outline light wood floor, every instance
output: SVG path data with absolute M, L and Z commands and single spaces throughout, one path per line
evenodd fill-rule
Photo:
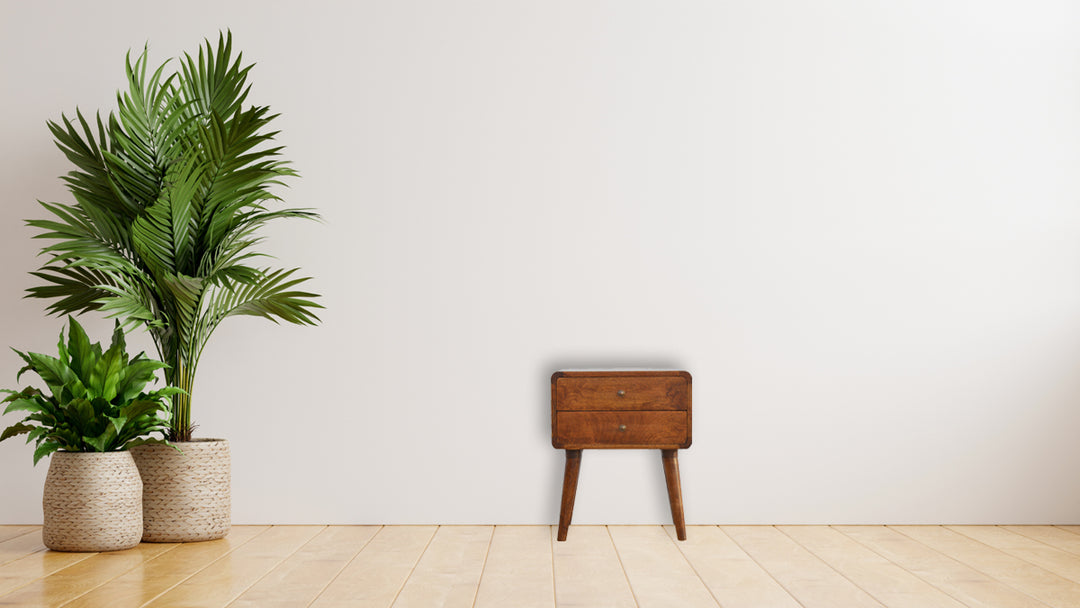
M 732 608 L 863 607 L 1080 607 L 1080 526 L 719 526 L 691 526 L 687 542 L 675 542 L 673 529 L 656 526 L 572 526 L 567 543 L 554 542 L 554 530 L 547 526 L 240 526 L 224 540 L 189 544 L 144 544 L 129 551 L 95 554 L 60 553 L 44 550 L 38 526 L 0 526 L 0 605 L 117 608 L 142 606 L 281 607 L 509 608 L 552 607 Z

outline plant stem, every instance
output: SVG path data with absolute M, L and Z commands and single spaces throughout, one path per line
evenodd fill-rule
M 167 376 L 168 383 L 185 391 L 185 393 L 174 395 L 172 399 L 172 416 L 170 436 L 170 441 L 191 441 L 190 403 L 195 370 L 177 357 L 168 371 Z

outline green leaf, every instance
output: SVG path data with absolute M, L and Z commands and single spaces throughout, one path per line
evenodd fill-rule
M 120 416 L 111 418 L 109 420 L 113 429 L 115 434 L 118 435 L 121 433 L 128 422 L 128 418 L 122 414 Z
M 120 380 L 120 371 L 125 364 L 123 348 L 123 342 L 119 344 L 113 344 L 96 363 L 90 375 L 90 388 L 96 395 L 100 395 L 107 401 L 111 401 L 117 396 L 117 386 Z
M 172 444 L 167 440 L 156 438 L 142 438 L 130 441 L 127 443 L 124 449 L 129 449 L 141 445 L 165 445 L 173 448 L 178 452 L 182 452 L 179 447 Z
M 159 361 L 148 359 L 141 354 L 121 370 L 116 387 L 118 402 L 128 402 L 136 398 L 150 382 L 154 380 L 156 371 L 167 367 L 167 365 Z
M 32 441 L 39 441 L 43 437 L 48 435 L 48 429 L 44 427 L 35 427 L 29 432 L 27 436 L 26 443 L 28 444 Z
M 0 441 L 3 441 L 11 437 L 32 432 L 36 427 L 22 423 L 17 423 L 6 428 L 0 436 Z
M 88 337 L 84 329 L 73 317 L 69 317 L 68 345 L 67 350 L 71 358 L 71 366 L 77 376 L 84 379 L 89 378 L 90 374 L 96 363 L 96 357 Z
M 17 375 L 17 381 L 25 371 L 34 371 L 49 387 L 54 394 L 59 394 L 65 384 L 77 380 L 77 376 L 66 363 L 55 357 L 31 352 L 23 356 L 28 363 Z
M 120 409 L 120 413 L 124 418 L 133 419 L 153 413 L 162 408 L 162 404 L 157 401 L 141 400 L 137 400 Z
M 93 427 L 94 423 L 97 418 L 93 406 L 90 401 L 83 399 L 76 399 L 68 404 L 63 408 L 63 412 L 73 428 L 78 432 L 84 435 Z
M 100 452 L 111 451 L 115 450 L 114 442 L 118 434 L 117 430 L 113 425 L 109 425 L 102 433 L 94 437 L 84 437 L 84 443 L 94 448 L 94 451 Z
M 42 458 L 51 454 L 59 450 L 61 446 L 58 443 L 46 440 L 39 445 L 35 450 L 33 456 L 33 462 L 35 466 Z
M 33 399 L 18 399 L 12 402 L 4 409 L 4 414 L 7 414 L 18 411 L 35 412 L 40 412 L 45 411 L 42 405 L 37 401 Z

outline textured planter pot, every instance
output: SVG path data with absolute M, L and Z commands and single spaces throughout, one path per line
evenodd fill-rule
M 231 527 L 231 506 L 230 493 L 231 473 L 229 443 L 222 439 L 206 439 L 187 442 L 173 442 L 181 451 L 162 445 L 145 445 L 136 447 L 131 450 L 143 482 L 143 526 L 142 541 L 147 542 L 186 542 L 212 540 L 224 537 Z
M 100 453 L 56 452 L 52 456 L 43 491 L 43 543 L 50 549 L 58 551 L 95 552 L 129 549 L 139 544 L 142 533 L 142 483 L 132 455 L 126 451 Z

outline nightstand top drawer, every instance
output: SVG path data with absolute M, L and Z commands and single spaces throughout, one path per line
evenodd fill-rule
M 609 371 L 598 370 L 594 371 L 559 371 L 552 375 L 552 411 L 657 410 L 689 410 L 691 401 L 691 378 L 689 373 L 684 371 Z

